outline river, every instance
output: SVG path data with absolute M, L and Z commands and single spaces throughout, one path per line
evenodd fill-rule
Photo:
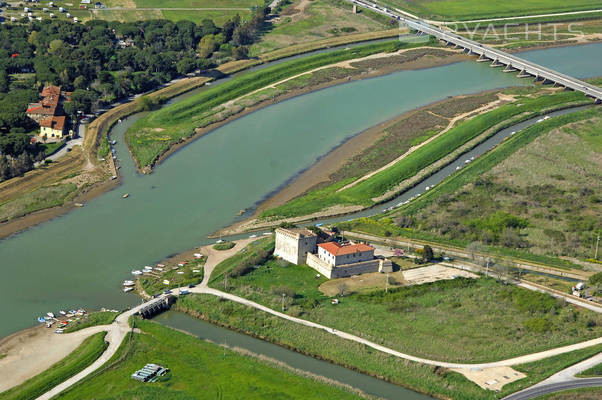
M 401 71 L 389 75 L 343 84 L 294 98 L 254 112 L 221 127 L 178 151 L 166 160 L 150 175 L 138 175 L 122 141 L 122 133 L 137 117 L 132 117 L 117 125 L 112 134 L 118 140 L 117 153 L 121 159 L 122 186 L 87 203 L 84 207 L 0 241 L 0 266 L 3 276 L 0 282 L 0 312 L 4 317 L 0 326 L 0 337 L 33 325 L 37 316 L 77 306 L 92 309 L 102 307 L 121 308 L 140 302 L 136 296 L 123 294 L 120 289 L 121 281 L 130 277 L 130 270 L 162 259 L 171 254 L 208 243 L 207 235 L 231 222 L 239 210 L 250 207 L 347 138 L 367 128 L 401 113 L 450 96 L 521 84 L 525 81 L 482 63 L 467 61 L 439 67 L 413 71 Z M 525 58 L 532 59 L 565 73 L 580 77 L 601 75 L 602 43 L 583 46 L 547 49 L 523 54 Z M 125 192 L 131 195 L 126 200 L 121 197 Z

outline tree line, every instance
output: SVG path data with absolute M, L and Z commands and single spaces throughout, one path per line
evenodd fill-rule
M 71 101 L 64 103 L 64 112 L 74 118 L 79 110 L 88 114 L 98 105 L 107 104 L 130 95 L 150 90 L 177 77 L 197 69 L 206 70 L 229 60 L 247 58 L 249 46 L 257 39 L 264 27 L 269 7 L 257 7 L 245 21 L 238 14 L 219 27 L 209 18 L 199 24 L 189 21 L 149 20 L 133 22 L 94 20 L 79 24 L 64 20 L 29 21 L 25 18 L 21 23 L 0 25 L 0 181 L 22 173 L 23 168 L 13 168 L 14 161 L 24 152 L 32 159 L 40 158 L 40 147 L 29 143 L 29 133 L 37 129 L 37 124 L 25 115 L 27 103 L 39 101 L 39 93 L 44 84 L 60 85 L 64 91 L 72 91 Z

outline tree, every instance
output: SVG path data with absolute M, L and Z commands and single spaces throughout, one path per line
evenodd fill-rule
M 425 245 L 423 249 L 423 258 L 428 262 L 432 261 L 434 258 L 434 254 L 432 249 L 429 245 Z
M 50 42 L 48 52 L 49 50 L 49 54 L 54 55 L 60 55 L 65 48 L 65 44 L 63 40 L 59 39 L 55 39 Z
M 475 254 L 478 253 L 483 252 L 484 248 L 483 244 L 477 241 L 476 241 L 469 244 L 466 249 L 470 254 L 473 261 L 475 260 Z
M 233 48 L 232 54 L 234 58 L 234 59 L 239 60 L 248 58 L 248 48 L 245 46 L 239 46 Z
M 191 57 L 186 57 L 181 59 L 181 60 L 177 62 L 176 67 L 179 74 L 183 75 L 192 71 L 196 68 L 196 60 Z

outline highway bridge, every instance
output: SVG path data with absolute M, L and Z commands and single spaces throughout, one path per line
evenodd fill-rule
M 571 90 L 579 91 L 592 98 L 597 103 L 602 103 L 602 89 L 598 87 L 580 80 L 523 59 L 515 55 L 496 49 L 492 48 L 429 24 L 422 20 L 412 19 L 396 13 L 387 8 L 374 3 L 361 0 L 347 0 L 352 3 L 390 17 L 404 23 L 411 29 L 433 36 L 449 45 L 455 46 L 455 48 L 462 49 L 470 55 L 479 55 L 478 61 L 491 61 L 491 66 L 505 66 L 504 72 L 518 71 L 518 77 L 533 77 L 538 81 L 549 83 Z

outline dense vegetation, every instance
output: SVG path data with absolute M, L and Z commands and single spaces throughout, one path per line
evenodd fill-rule
M 36 398 L 82 370 L 94 362 L 105 350 L 109 343 L 104 340 L 106 332 L 99 332 L 85 339 L 82 344 L 66 357 L 47 370 L 17 386 L 10 389 L 1 394 L 2 400 L 27 400 Z
M 312 399 L 357 399 L 358 396 L 343 389 L 294 374 L 286 369 L 221 347 L 193 336 L 180 332 L 150 321 L 136 320 L 136 326 L 143 332 L 132 334 L 126 338 L 115 357 L 100 371 L 58 397 L 62 399 L 169 399 L 185 400 L 202 398 L 211 399 L 291 399 L 297 398 Z M 129 376 L 149 362 L 161 364 L 171 370 L 152 384 L 134 381 Z
M 65 102 L 63 106 L 67 115 L 74 117 L 78 111 L 89 113 L 98 107 L 129 95 L 147 91 L 178 76 L 199 69 L 203 70 L 228 60 L 246 58 L 248 46 L 255 41 L 264 24 L 269 8 L 262 7 L 256 9 L 248 21 L 242 21 L 238 15 L 229 20 L 221 28 L 208 18 L 198 25 L 189 21 L 154 20 L 122 23 L 115 21 L 92 20 L 83 25 L 61 20 L 45 20 L 28 23 L 0 25 L 0 181 L 23 173 L 33 167 L 33 162 L 44 158 L 44 146 L 29 144 L 29 133 L 36 129 L 37 124 L 25 115 L 27 104 L 38 100 L 41 87 L 47 84 L 60 85 L 66 91 L 72 91 L 70 102 Z

